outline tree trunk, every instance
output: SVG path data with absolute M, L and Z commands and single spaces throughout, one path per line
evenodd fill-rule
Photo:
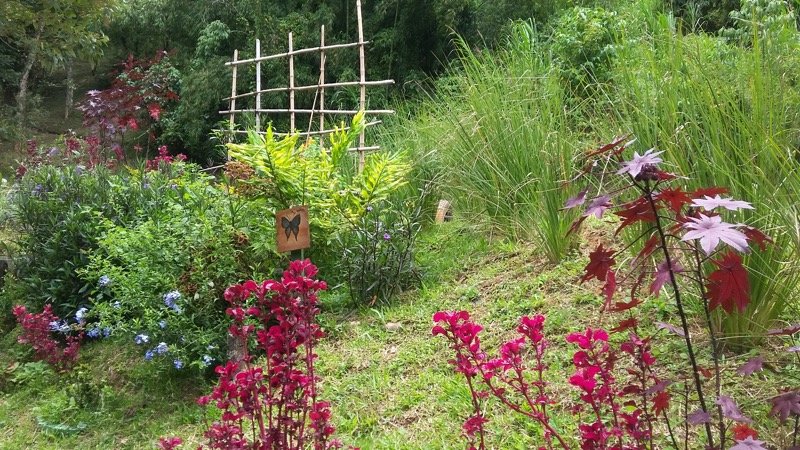
M 26 109 L 27 103 L 27 99 L 28 83 L 31 71 L 37 57 L 39 44 L 45 25 L 44 21 L 42 21 L 37 29 L 34 39 L 29 51 L 20 81 L 19 87 L 19 91 L 17 95 L 17 103 L 18 125 L 20 129 L 24 126 L 27 113 Z
M 64 117 L 65 121 L 68 120 L 73 106 L 73 100 L 75 85 L 73 75 L 73 58 L 68 58 L 66 65 L 66 93 L 65 110 Z

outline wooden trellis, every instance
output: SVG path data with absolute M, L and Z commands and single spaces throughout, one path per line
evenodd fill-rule
M 296 134 L 303 136 L 320 136 L 332 133 L 334 129 L 325 129 L 325 115 L 354 115 L 363 110 L 366 116 L 373 115 L 394 114 L 393 110 L 366 110 L 366 87 L 394 84 L 394 80 L 366 81 L 365 56 L 364 48 L 368 41 L 364 41 L 361 1 L 357 0 L 358 42 L 341 44 L 325 45 L 325 26 L 320 27 L 320 46 L 311 48 L 293 49 L 293 33 L 288 33 L 288 52 L 265 56 L 261 55 L 260 41 L 256 39 L 255 57 L 251 59 L 238 60 L 238 50 L 234 51 L 233 60 L 225 65 L 233 68 L 231 96 L 223 100 L 229 101 L 229 108 L 219 112 L 229 117 L 229 135 L 231 140 L 236 133 L 247 133 L 236 129 L 236 113 L 254 113 L 256 131 L 262 133 L 262 115 L 279 114 L 289 114 L 290 129 L 285 132 L 273 132 L 277 135 Z M 359 52 L 359 80 L 333 83 L 326 83 L 325 76 L 326 51 L 353 48 L 357 47 Z M 294 72 L 294 56 L 316 52 L 320 54 L 319 80 L 317 84 L 296 86 Z M 360 90 L 359 110 L 325 109 L 325 97 L 326 89 L 358 86 Z M 288 58 L 289 75 L 288 86 L 274 87 L 262 89 L 261 62 L 281 58 Z M 237 74 L 239 66 L 255 64 L 255 91 L 241 94 L 237 93 Z M 263 93 L 288 92 L 289 101 L 288 109 L 262 109 L 261 97 Z M 299 109 L 295 103 L 295 92 L 316 90 L 313 106 Z M 363 168 L 366 151 L 379 150 L 380 146 L 367 146 L 365 140 L 365 132 L 361 131 L 358 146 L 349 149 L 359 153 L 359 168 Z M 296 132 L 296 115 L 309 115 L 309 128 L 303 132 Z M 237 108 L 237 100 L 254 97 L 253 108 Z M 311 129 L 316 114 L 319 121 L 319 130 Z M 365 122 L 366 127 L 383 123 L 379 120 Z

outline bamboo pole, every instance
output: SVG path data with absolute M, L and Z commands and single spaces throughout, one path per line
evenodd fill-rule
M 325 95 L 325 66 L 326 58 L 324 49 L 325 47 L 325 26 L 322 24 L 320 32 L 320 76 L 318 88 L 319 90 L 319 108 L 324 111 Z M 319 130 L 320 134 L 324 134 L 324 113 L 321 113 L 319 118 L 320 122 Z
M 256 114 L 255 121 L 256 130 L 261 131 L 260 120 L 261 98 L 261 65 L 260 61 L 256 63 L 256 105 L 255 110 Z M 256 38 L 256 59 L 260 58 L 260 40 Z
M 229 107 L 231 111 L 235 111 L 236 109 L 237 76 L 237 68 L 234 64 L 232 74 L 232 83 L 231 96 L 230 100 Z M 229 142 L 232 142 L 233 140 L 235 125 L 235 113 L 231 112 L 229 118 Z M 238 57 L 238 49 L 234 50 L 233 61 L 237 61 Z M 228 152 L 227 158 L 230 162 L 230 154 Z
M 314 114 L 321 113 L 328 114 L 355 115 L 362 110 L 355 110 L 315 109 L 296 109 L 292 110 L 288 109 L 264 109 L 252 108 L 250 109 L 238 109 L 233 111 L 229 110 L 225 110 L 219 111 L 219 114 L 229 114 L 232 112 L 236 113 L 251 112 L 264 113 L 268 114 L 281 113 Z M 364 110 L 365 114 L 394 114 L 395 110 Z
M 294 135 L 305 136 L 313 136 L 323 134 L 328 134 L 338 130 L 348 130 L 352 127 L 347 126 L 341 128 L 320 130 L 312 131 L 291 133 L 275 132 L 273 130 L 273 135 L 280 136 Z M 368 127 L 377 125 L 382 124 L 382 120 L 376 120 L 365 124 L 365 127 Z M 246 130 L 234 130 L 233 133 L 236 134 L 246 134 L 249 132 Z M 264 134 L 267 132 L 259 132 L 259 134 Z
M 227 66 L 247 64 L 279 58 L 286 57 L 292 55 L 296 55 L 315 52 L 319 52 L 321 50 L 329 50 L 347 48 L 355 47 L 359 45 L 359 43 L 347 43 L 345 44 L 336 44 L 323 47 L 303 48 L 305 49 L 296 50 L 289 53 L 285 53 L 270 55 L 262 57 L 258 56 L 255 58 L 224 63 Z M 371 41 L 364 41 L 363 44 L 369 44 Z
M 363 31 L 363 23 L 361 5 L 361 0 L 357 0 L 356 3 L 357 10 L 358 30 L 360 81 L 360 100 L 359 109 L 365 110 L 366 98 L 366 90 L 365 59 Z M 359 172 L 363 169 L 365 162 L 365 155 L 364 151 L 359 151 Z M 365 130 L 362 130 L 359 137 L 359 148 L 365 148 Z
M 292 53 L 293 49 L 293 33 L 289 32 L 288 38 L 289 60 L 289 98 L 290 120 L 290 132 L 294 132 L 296 127 L 295 124 L 295 114 L 294 110 L 295 104 L 294 77 L 294 57 Z
M 330 88 L 354 86 L 360 86 L 362 83 L 358 81 L 351 82 L 347 82 L 327 83 L 311 85 L 295 86 L 294 89 L 296 91 L 317 90 L 321 88 Z M 238 99 L 252 96 L 258 93 L 265 93 L 286 92 L 290 91 L 288 87 L 277 87 L 250 92 L 242 94 L 238 94 L 234 97 Z M 390 80 L 370 81 L 363 83 L 365 86 L 376 86 L 394 84 L 394 80 L 388 79 Z M 223 99 L 224 100 L 230 100 L 231 96 Z

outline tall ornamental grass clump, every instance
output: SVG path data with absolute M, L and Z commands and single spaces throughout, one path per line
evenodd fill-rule
M 564 238 L 569 221 L 560 216 L 559 209 L 565 200 L 563 191 L 558 189 L 571 172 L 575 144 L 566 117 L 564 91 L 548 56 L 540 52 L 533 27 L 529 24 L 518 24 L 503 51 L 495 55 L 475 53 L 462 43 L 460 47 L 460 71 L 454 72 L 449 85 L 440 85 L 439 93 L 429 99 L 410 133 L 416 145 L 422 144 L 436 154 L 431 158 L 444 167 L 443 189 L 452 199 L 459 214 L 488 225 L 495 231 L 513 238 L 536 241 L 551 261 L 560 261 L 572 242 Z M 398 146 L 408 145 L 401 138 L 392 143 Z
M 754 20 L 745 24 L 749 32 L 735 34 L 736 40 L 699 34 L 683 35 L 669 15 L 655 15 L 650 20 L 650 32 L 634 45 L 627 46 L 620 58 L 626 62 L 614 74 L 615 85 L 605 91 L 620 129 L 635 129 L 639 138 L 660 147 L 679 170 L 701 183 L 727 187 L 733 196 L 752 199 L 759 216 L 746 211 L 743 219 L 755 224 L 775 239 L 776 245 L 761 254 L 745 255 L 743 259 L 751 274 L 751 302 L 745 313 L 714 318 L 729 344 L 734 347 L 751 346 L 774 325 L 789 304 L 797 300 L 800 271 L 793 262 L 798 256 L 798 231 L 797 212 L 800 199 L 800 179 L 798 175 L 798 130 L 800 126 L 800 93 L 796 86 L 796 68 L 800 61 L 794 49 L 799 35 L 792 21 L 782 21 L 778 30 L 763 27 L 764 21 Z

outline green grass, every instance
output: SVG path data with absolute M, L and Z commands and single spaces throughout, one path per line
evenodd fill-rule
M 577 284 L 587 260 L 584 252 L 570 252 L 561 264 L 553 264 L 536 248 L 498 239 L 491 240 L 459 221 L 430 227 L 421 237 L 419 259 L 428 274 L 420 288 L 402 294 L 390 302 L 351 311 L 342 292 L 327 293 L 320 321 L 328 335 L 318 347 L 318 373 L 322 377 L 321 396 L 333 404 L 333 419 L 343 442 L 366 449 L 463 449 L 460 426 L 470 408 L 469 390 L 446 362 L 451 356 L 444 340 L 431 337 L 432 315 L 439 310 L 468 310 L 485 328 L 481 340 L 489 352 L 511 336 L 520 316 L 540 313 L 547 315 L 546 330 L 552 345 L 549 355 L 551 388 L 561 403 L 554 407 L 554 423 L 568 434 L 575 430 L 577 420 L 567 412 L 577 398 L 566 380 L 572 372 L 572 350 L 564 341 L 565 334 L 591 327 L 612 327 L 621 317 L 600 314 L 599 283 Z M 82 375 L 73 374 L 59 382 L 53 375 L 36 375 L 23 384 L 0 387 L 0 448 L 145 449 L 162 436 L 182 436 L 190 449 L 202 443 L 203 414 L 193 399 L 211 390 L 211 384 L 172 370 L 157 370 L 143 359 L 139 349 L 127 342 L 111 341 L 85 346 L 81 362 Z M 781 369 L 782 374 L 765 372 L 763 377 L 743 380 L 732 373 L 747 357 L 727 355 L 723 392 L 733 394 L 743 409 L 763 423 L 768 408 L 764 400 L 797 369 L 790 366 Z M 680 338 L 659 333 L 652 323 L 657 320 L 674 321 L 675 312 L 670 299 L 662 294 L 661 300 L 650 299 L 636 311 L 644 324 L 643 332 L 658 334 L 654 354 L 672 374 L 689 366 Z M 540 443 L 541 429 L 490 401 L 490 441 L 495 449 L 529 449 Z M 25 360 L 26 354 L 11 332 L 0 339 L 0 363 L 4 366 L 11 360 Z M 609 232 L 614 225 L 590 220 L 582 237 L 582 250 Z M 62 386 L 78 384 L 97 395 L 80 397 Z M 708 346 L 699 345 L 700 356 L 705 365 L 711 365 Z M 91 399 L 90 406 L 76 406 L 70 398 Z M 692 329 L 702 334 L 699 310 Z

